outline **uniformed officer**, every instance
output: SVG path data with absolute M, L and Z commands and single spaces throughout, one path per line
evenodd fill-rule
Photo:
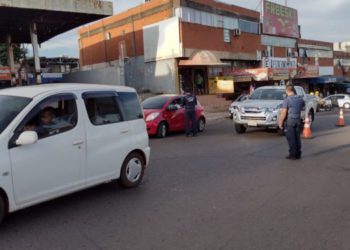
M 197 132 L 196 109 L 195 111 L 195 108 L 197 104 L 197 99 L 191 92 L 187 92 L 184 98 L 185 112 L 185 118 L 186 132 L 186 136 L 196 136 Z
M 283 124 L 286 119 L 286 135 L 289 147 L 289 155 L 285 158 L 293 160 L 301 159 L 301 140 L 300 136 L 301 116 L 301 110 L 305 105 L 305 101 L 301 96 L 297 96 L 294 86 L 290 85 L 286 85 L 286 92 L 287 96 L 284 101 L 282 107 L 281 114 L 279 122 L 279 128 L 283 130 Z

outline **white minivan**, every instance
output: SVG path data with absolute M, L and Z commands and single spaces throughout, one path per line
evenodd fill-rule
M 48 200 L 111 180 L 118 180 L 122 186 L 129 188 L 137 186 L 141 181 L 146 167 L 149 161 L 150 152 L 149 141 L 141 107 L 137 93 L 132 88 L 84 84 L 59 84 L 12 88 L 0 90 L 0 223 L 5 214 Z

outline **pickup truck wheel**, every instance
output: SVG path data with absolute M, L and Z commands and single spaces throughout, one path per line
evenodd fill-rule
M 349 103 L 345 103 L 344 106 L 345 109 L 349 109 L 350 108 L 350 104 Z
M 5 215 L 6 209 L 4 200 L 2 196 L 0 194 L 0 224 L 1 224 Z
M 120 185 L 125 188 L 133 188 L 137 186 L 141 183 L 144 173 L 145 168 L 145 164 L 143 158 L 140 154 L 135 152 L 136 153 L 131 153 L 125 160 L 122 166 L 119 182 Z
M 235 124 L 235 129 L 238 134 L 242 134 L 245 133 L 247 128 L 243 125 L 239 124 Z

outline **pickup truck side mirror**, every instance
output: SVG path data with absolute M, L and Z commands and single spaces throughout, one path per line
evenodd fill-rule
M 18 146 L 27 145 L 35 144 L 38 140 L 38 134 L 34 131 L 25 131 L 21 133 L 19 137 L 16 141 L 16 145 Z

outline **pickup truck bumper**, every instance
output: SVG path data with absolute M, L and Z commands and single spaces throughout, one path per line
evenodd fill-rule
M 246 125 L 244 126 L 251 127 L 266 127 L 277 128 L 278 124 L 279 114 L 275 112 L 262 114 L 244 114 L 236 112 L 233 115 L 233 119 L 235 124 Z

